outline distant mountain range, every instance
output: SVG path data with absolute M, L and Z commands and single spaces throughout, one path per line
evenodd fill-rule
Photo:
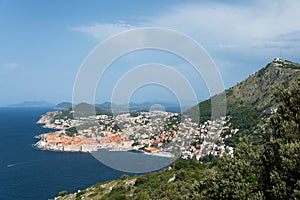
M 138 103 L 130 102 L 129 105 L 123 104 L 116 104 L 109 102 L 104 102 L 104 103 L 94 105 L 98 108 L 111 114 L 113 109 L 114 113 L 121 113 L 129 111 L 130 112 L 135 112 L 143 110 L 149 111 L 151 109 L 164 109 L 169 112 L 182 112 L 191 107 L 189 106 L 183 106 L 181 109 L 179 104 L 174 103 L 170 103 L 162 102 L 164 103 L 156 102 L 148 102 Z M 72 107 L 73 104 L 69 102 L 63 102 L 58 104 L 54 107 L 57 109 L 62 109 Z M 82 106 L 82 102 L 81 104 L 80 108 Z
M 99 104 L 94 105 L 101 110 L 106 112 L 108 113 L 112 113 L 112 109 L 114 109 L 114 113 L 121 113 L 129 111 L 130 112 L 135 112 L 143 110 L 147 111 L 151 109 L 160 109 L 158 108 L 164 109 L 169 112 L 177 112 L 179 113 L 184 111 L 191 107 L 192 106 L 184 106 L 180 109 L 180 105 L 175 103 L 159 102 L 146 102 L 138 103 L 130 102 L 128 106 L 125 104 L 116 104 L 109 102 L 106 102 Z M 43 101 L 25 101 L 21 103 L 8 105 L 7 107 L 52 107 L 56 109 L 61 109 L 70 108 L 74 105 L 70 102 L 63 102 L 56 105 L 55 104 Z M 80 105 L 81 111 L 83 111 L 82 107 L 87 107 L 85 106 L 89 104 L 83 103 L 78 104 Z M 88 107 L 91 108 L 92 104 Z
M 25 101 L 21 103 L 8 105 L 8 107 L 53 107 L 56 105 L 48 102 L 42 101 Z
M 110 102 L 105 102 L 101 104 L 96 104 L 96 106 L 100 108 L 109 112 L 112 112 L 112 108 L 115 114 L 116 113 L 121 113 L 127 110 L 128 108 L 129 112 L 134 112 L 144 110 L 148 111 L 152 109 L 164 109 L 169 112 L 177 112 L 179 113 L 184 111 L 191 107 L 189 106 L 184 106 L 181 108 L 179 104 L 175 103 L 161 102 L 148 102 L 138 103 L 130 102 L 129 105 L 121 104 L 114 104 Z

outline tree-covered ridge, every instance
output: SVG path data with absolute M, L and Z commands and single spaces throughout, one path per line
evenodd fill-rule
M 277 112 L 271 116 L 269 123 L 269 128 L 267 132 L 264 136 L 264 145 L 253 145 L 249 142 L 248 137 L 244 137 L 237 147 L 233 157 L 225 156 L 219 159 L 214 159 L 208 163 L 201 163 L 191 160 L 187 161 L 181 160 L 176 161 L 171 167 L 162 171 L 133 177 L 122 176 L 120 180 L 111 181 L 97 184 L 83 191 L 67 195 L 64 192 L 59 199 L 170 199 L 279 199 L 300 199 L 300 91 L 300 76 L 299 79 L 287 89 L 280 87 L 275 94 L 278 107 Z

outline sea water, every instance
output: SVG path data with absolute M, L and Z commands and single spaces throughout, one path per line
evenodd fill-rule
M 40 150 L 33 147 L 37 140 L 34 136 L 51 131 L 50 129 L 46 129 L 36 123 L 42 114 L 50 110 L 50 108 L 0 108 L 0 199 L 46 199 L 55 197 L 60 191 L 65 190 L 72 192 L 83 189 L 96 183 L 119 178 L 124 173 L 108 167 L 101 163 L 90 154 L 86 153 L 77 153 L 57 152 Z

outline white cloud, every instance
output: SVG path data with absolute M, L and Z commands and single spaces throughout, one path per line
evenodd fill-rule
M 300 1 L 295 0 L 285 1 L 276 0 L 274 1 L 260 1 L 256 0 L 249 3 L 229 4 L 225 2 L 209 2 L 193 4 L 182 4 L 173 7 L 159 16 L 149 17 L 147 26 L 156 26 L 174 29 L 182 32 L 192 37 L 201 44 L 205 48 L 215 61 L 218 67 L 223 68 L 222 63 L 218 60 L 227 60 L 228 66 L 236 67 L 238 65 L 243 66 L 247 66 L 248 70 L 244 70 L 245 75 L 264 65 L 272 59 L 281 55 L 283 58 L 297 62 L 300 62 L 299 58 L 300 44 L 300 28 L 299 24 L 300 14 Z
M 162 15 L 162 16 L 152 18 L 150 23 L 158 26 L 162 26 L 176 29 L 192 35 L 205 43 L 216 44 L 228 43 L 229 45 L 234 44 L 244 45 L 249 44 L 253 41 L 261 41 L 273 39 L 281 35 L 287 35 L 290 33 L 299 33 L 300 28 L 299 26 L 300 12 L 298 12 L 300 5 L 300 1 L 270 1 L 262 3 L 257 1 L 255 3 L 243 5 L 233 5 L 222 3 L 215 3 L 197 4 L 183 5 L 173 8 L 172 11 Z
M 235 68 L 237 66 L 244 67 L 243 73 L 245 77 L 250 73 L 258 69 L 274 58 L 279 56 L 279 52 L 282 54 L 283 58 L 297 62 L 300 62 L 299 58 L 300 44 L 300 28 L 299 24 L 300 14 L 300 1 L 296 0 L 283 1 L 281 0 L 272 0 L 260 1 L 258 0 L 254 1 L 234 4 L 225 2 L 209 1 L 202 1 L 199 3 L 183 3 L 173 6 L 161 13 L 154 16 L 142 17 L 144 22 L 133 26 L 123 22 L 115 23 L 95 24 L 88 26 L 74 27 L 73 30 L 82 32 L 94 37 L 99 41 L 103 40 L 112 35 L 132 28 L 143 27 L 157 27 L 168 28 L 183 32 L 193 38 L 203 46 L 215 61 L 218 67 L 222 68 L 226 59 L 226 65 L 222 70 Z M 223 79 L 231 79 L 235 74 L 231 74 Z
M 13 70 L 19 67 L 20 65 L 21 64 L 13 63 L 8 63 L 4 65 L 3 64 L 3 68 L 7 70 Z
M 78 31 L 89 35 L 97 39 L 98 40 L 102 40 L 107 38 L 108 37 L 121 32 L 134 28 L 133 26 L 122 21 L 117 22 L 119 23 L 97 23 L 90 25 L 84 26 L 72 27 L 71 30 Z
M 248 48 L 255 46 L 266 47 L 270 47 L 269 40 L 273 45 L 277 45 L 276 41 L 283 35 L 292 42 L 295 37 L 299 40 L 300 36 L 300 29 L 299 24 L 300 14 L 299 10 L 300 6 L 300 2 L 296 0 L 284 1 L 277 0 L 273 1 L 255 1 L 248 3 L 235 5 L 221 2 L 207 2 L 195 4 L 182 4 L 172 7 L 160 15 L 148 17 L 148 22 L 134 26 L 128 24 L 123 21 L 116 23 L 102 23 L 85 26 L 74 27 L 72 30 L 79 31 L 90 35 L 98 39 L 104 39 L 111 35 L 139 26 L 155 26 L 169 28 L 181 31 L 195 38 L 199 42 L 214 48 L 228 49 L 239 49 L 248 46 Z

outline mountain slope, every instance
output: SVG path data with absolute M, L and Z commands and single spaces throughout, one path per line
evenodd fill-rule
M 269 63 L 268 65 L 237 85 L 231 88 L 227 92 L 227 100 L 228 106 L 232 106 L 232 104 L 239 105 L 250 105 L 255 107 L 258 109 L 264 109 L 269 106 L 274 106 L 275 101 L 274 94 L 274 86 L 278 85 L 286 87 L 300 75 L 300 71 L 299 64 L 294 63 L 287 61 L 283 61 L 282 64 L 275 62 Z M 231 107 L 229 107 L 229 111 L 231 111 Z
M 96 106 L 91 105 L 91 104 L 84 103 L 80 103 L 76 105 L 71 109 L 74 111 L 75 116 L 80 117 L 85 117 L 96 114 L 99 115 L 103 114 L 107 115 L 111 115 L 111 113 L 101 109 Z
M 227 116 L 231 116 L 230 122 L 232 127 L 241 129 L 239 135 L 230 139 L 231 140 L 238 140 L 238 137 L 251 131 L 255 138 L 254 139 L 256 143 L 260 143 L 259 138 L 262 135 L 255 135 L 257 126 L 261 126 L 260 119 L 268 114 L 272 113 L 277 106 L 275 101 L 274 90 L 276 86 L 281 86 L 285 88 L 289 87 L 290 83 L 296 80 L 300 75 L 300 66 L 299 64 L 284 60 L 275 61 L 275 60 L 254 74 L 250 76 L 245 80 L 230 88 L 225 91 L 226 95 Z M 211 114 L 211 99 L 218 98 L 218 94 L 212 98 L 198 104 L 185 112 L 185 114 L 191 117 L 195 120 L 199 119 L 200 123 L 210 118 Z M 199 107 L 200 113 L 200 117 L 197 111 Z M 219 104 L 225 103 L 223 101 Z

